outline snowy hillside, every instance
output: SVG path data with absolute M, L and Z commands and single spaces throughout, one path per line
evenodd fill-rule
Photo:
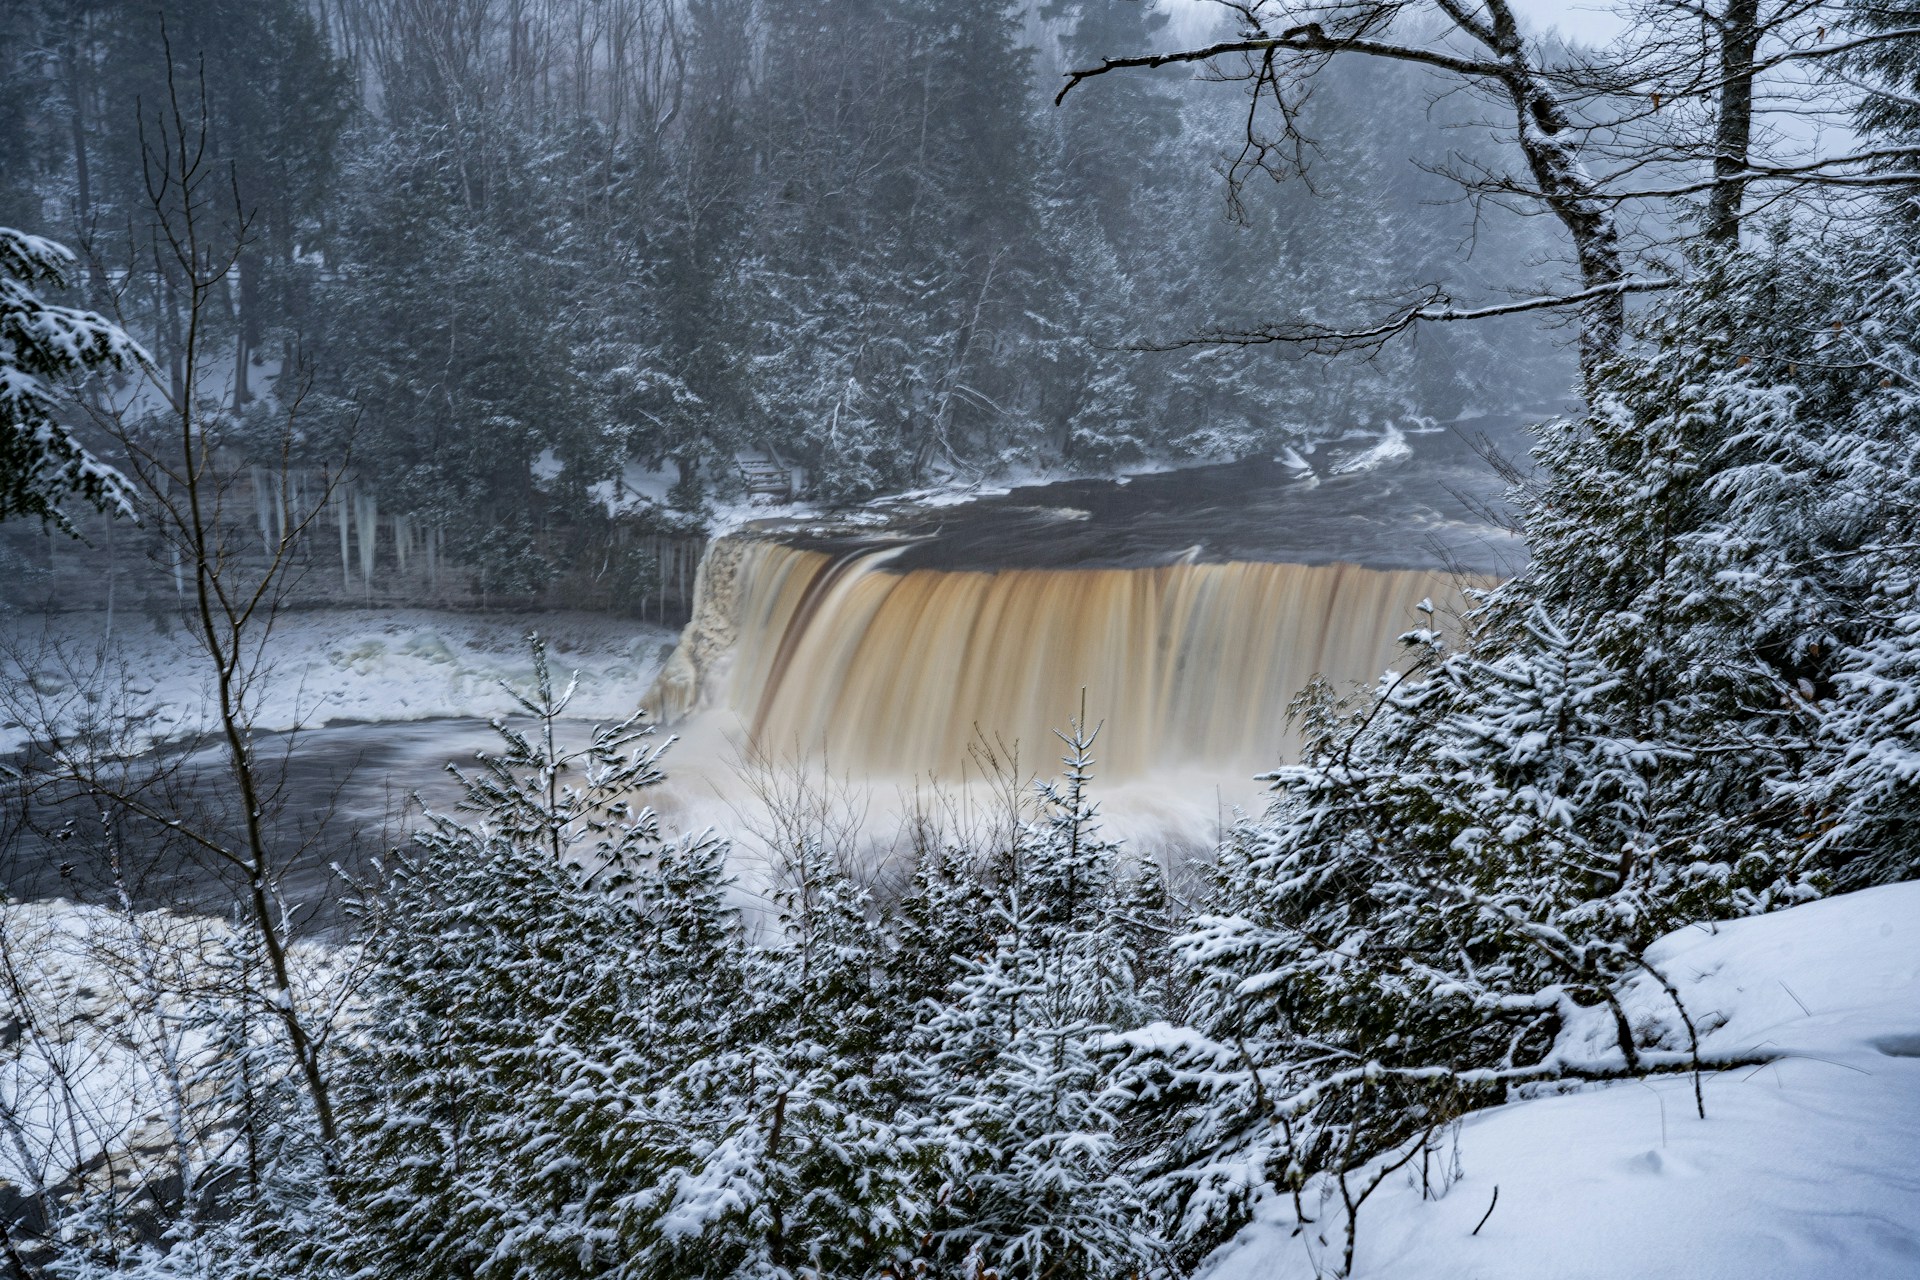
M 1614 1280 L 1619 1277 L 1754 1280 L 1764 1277 L 1908 1280 L 1920 1274 L 1920 883 L 1904 883 L 1821 901 L 1768 916 L 1679 931 L 1656 943 L 1648 958 L 1675 982 L 1702 1033 L 1703 1053 L 1778 1055 L 1771 1064 L 1725 1072 L 1704 1081 L 1706 1120 L 1696 1119 L 1690 1079 L 1671 1077 L 1513 1103 L 1468 1117 L 1458 1135 L 1457 1167 L 1427 1182 L 1448 1187 L 1435 1199 L 1423 1199 L 1417 1170 L 1390 1177 L 1360 1210 L 1355 1280 Z M 1316 1224 L 1296 1235 L 1292 1203 L 1280 1197 L 1199 1273 L 1203 1280 L 1291 1280 L 1335 1272 L 1343 1242 L 1337 1203 L 1307 1207 Z M 1652 981 L 1635 981 L 1626 992 L 1629 1013 L 1659 1018 L 1670 1005 Z

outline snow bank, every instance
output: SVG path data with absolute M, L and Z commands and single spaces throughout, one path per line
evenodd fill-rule
M 215 1095 L 221 1081 L 211 1070 L 231 1049 L 215 1042 L 222 1020 L 238 1020 L 243 1005 L 229 983 L 237 955 L 232 930 L 222 921 L 159 911 L 122 911 L 51 901 L 0 904 L 0 949 L 7 956 L 7 980 L 0 995 L 0 1184 L 26 1190 L 63 1184 L 79 1169 L 94 1169 L 102 1152 L 115 1154 L 126 1179 L 160 1165 L 173 1172 L 176 1158 L 200 1161 L 231 1140 L 221 1137 L 231 1109 Z M 333 1005 L 351 974 L 352 953 L 299 941 L 287 953 L 299 1003 L 311 1013 Z M 250 1015 L 254 1042 L 271 1035 L 254 1009 Z
M 602 719 L 631 714 L 676 638 L 672 630 L 628 619 L 577 613 L 483 616 L 422 610 L 346 610 L 282 614 L 266 651 L 273 671 L 260 684 L 257 729 L 276 730 L 337 720 L 389 721 L 503 714 L 513 707 L 500 682 L 528 688 L 533 677 L 525 635 L 536 629 L 546 638 L 556 675 L 578 670 L 581 682 L 569 715 Z M 98 717 L 125 718 L 145 741 L 160 740 L 202 727 L 212 704 L 206 661 L 179 625 L 164 632 L 138 614 L 121 618 L 109 639 L 97 614 L 6 620 L 0 639 L 0 678 L 8 687 L 0 706 L 0 754 L 18 750 L 29 738 L 25 724 L 48 718 L 68 728 Z
M 1678 986 L 1710 1053 L 1777 1053 L 1773 1064 L 1722 1073 L 1705 1081 L 1706 1120 L 1696 1119 L 1690 1080 L 1669 1077 L 1508 1104 L 1467 1117 L 1458 1134 L 1458 1176 L 1438 1199 L 1422 1199 L 1418 1174 L 1392 1176 L 1360 1210 L 1354 1276 L 1363 1280 L 1616 1280 L 1620 1277 L 1757 1280 L 1764 1277 L 1909 1280 L 1920 1275 L 1920 882 L 1837 897 L 1764 917 L 1677 932 L 1658 943 L 1648 957 Z M 1337 1273 L 1343 1239 L 1330 1204 L 1297 1236 L 1291 1203 L 1282 1198 L 1265 1202 L 1256 1221 L 1201 1268 L 1200 1280 L 1286 1280 Z M 1628 984 L 1629 1013 L 1654 1020 L 1671 1007 L 1648 979 Z

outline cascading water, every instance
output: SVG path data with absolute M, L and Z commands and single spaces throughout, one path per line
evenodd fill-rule
M 1162 767 L 1204 766 L 1247 777 L 1288 757 L 1298 746 L 1288 726 L 1287 706 L 1317 673 L 1339 688 L 1372 681 L 1403 658 L 1397 637 L 1426 622 L 1418 604 L 1428 599 L 1442 615 L 1460 608 L 1463 587 L 1490 582 L 1436 571 L 1252 562 L 1186 563 L 1137 568 L 896 569 L 902 546 L 828 552 L 738 537 L 715 544 L 702 567 L 694 618 L 647 703 L 671 721 L 703 707 L 730 709 L 761 752 L 820 756 L 861 775 L 956 777 L 976 736 L 1021 745 L 1022 759 L 1038 764 L 1055 755 L 1053 732 L 1078 713 L 1084 688 L 1088 718 L 1105 722 L 1100 755 L 1107 778 L 1139 777 Z

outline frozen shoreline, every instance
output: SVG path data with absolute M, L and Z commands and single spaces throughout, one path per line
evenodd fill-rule
M 272 671 L 259 681 L 254 728 L 269 732 L 342 721 L 383 722 L 499 715 L 514 709 L 502 682 L 525 689 L 534 675 L 526 635 L 535 630 L 546 640 L 556 679 L 579 673 L 569 717 L 602 720 L 634 711 L 678 633 L 629 618 L 583 613 L 480 615 L 421 609 L 283 612 L 276 620 L 265 654 Z M 108 639 L 100 614 L 69 614 L 50 618 L 0 615 L 0 675 L 8 689 L 0 708 L 0 756 L 26 747 L 34 721 L 54 725 L 63 733 L 104 721 L 123 723 L 136 748 L 192 734 L 208 724 L 211 685 L 204 660 L 181 625 L 161 631 L 144 615 L 123 616 Z

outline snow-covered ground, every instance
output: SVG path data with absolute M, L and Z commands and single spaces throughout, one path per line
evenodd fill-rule
M 1458 1136 L 1458 1176 L 1439 1199 L 1423 1199 L 1417 1174 L 1392 1176 L 1359 1210 L 1356 1280 L 1828 1280 L 1912 1280 L 1920 1275 L 1920 883 L 1906 883 L 1817 902 L 1765 917 L 1677 932 L 1658 943 L 1649 958 L 1675 982 L 1703 1034 L 1704 1054 L 1776 1054 L 1771 1064 L 1720 1073 L 1704 1081 L 1706 1120 L 1697 1119 L 1689 1078 L 1667 1077 L 1512 1103 L 1467 1117 Z M 1331 1204 L 1308 1212 L 1321 1220 L 1297 1234 L 1291 1202 L 1278 1197 L 1200 1272 L 1200 1280 L 1289 1280 L 1336 1273 L 1344 1240 Z M 1625 995 L 1630 1012 L 1661 1020 L 1672 1006 L 1651 981 L 1635 981 Z
M 1507 1104 L 1466 1118 L 1437 1199 L 1422 1199 L 1418 1178 L 1396 1174 L 1362 1207 L 1355 1276 L 1364 1280 L 1907 1280 L 1920 1275 L 1920 883 L 1905 883 L 1805 905 L 1770 916 L 1675 933 L 1649 957 L 1677 983 L 1701 1028 L 1707 1054 L 1775 1054 L 1770 1064 L 1721 1073 L 1705 1081 L 1706 1120 L 1695 1118 L 1690 1079 L 1668 1077 Z M 0 905 L 0 941 L 14 961 L 6 1011 L 12 1030 L 0 1046 L 0 1179 L 30 1186 L 105 1148 L 159 1160 L 179 1132 L 198 1150 L 221 1142 L 217 1116 L 187 1083 L 209 1060 L 210 1044 L 198 1018 L 222 1005 L 213 957 L 229 946 L 223 925 L 184 917 L 37 903 Z M 1250 1227 L 1204 1266 L 1195 1280 L 1297 1280 L 1334 1273 L 1340 1256 L 1337 1216 L 1322 1205 L 1316 1225 L 1296 1235 L 1289 1200 L 1273 1198 Z M 317 1011 L 335 997 L 339 958 L 326 947 L 302 948 L 303 1003 Z M 1630 1014 L 1664 1019 L 1667 999 L 1651 982 L 1634 981 L 1623 993 Z
M 579 688 L 569 714 L 586 719 L 631 714 L 677 636 L 666 628 L 626 619 L 583 613 L 489 616 L 422 610 L 345 610 L 287 613 L 278 618 L 267 652 L 273 671 L 258 683 L 257 729 L 276 730 L 337 720 L 395 721 L 502 714 L 513 706 L 500 681 L 526 688 L 533 674 L 525 635 L 536 629 L 546 640 L 556 677 L 578 670 Z M 201 727 L 211 704 L 208 665 L 179 626 L 161 632 L 144 615 L 122 615 L 107 638 L 100 615 L 78 614 L 54 618 L 0 617 L 0 679 L 7 691 L 0 703 L 0 755 L 18 749 L 29 739 L 26 724 L 49 717 L 66 727 L 105 713 L 128 719 L 146 741 L 163 740 Z
M 0 1003 L 7 1034 L 0 1036 L 0 1181 L 23 1191 L 61 1184 L 103 1152 L 116 1154 L 126 1179 L 157 1163 L 177 1173 L 180 1158 L 192 1165 L 231 1139 L 221 1135 L 230 1108 L 211 1095 L 220 1082 L 207 1073 L 232 1050 L 219 1037 L 233 1035 L 246 1006 L 227 981 L 236 964 L 234 933 L 222 921 L 158 911 L 123 911 L 51 901 L 0 905 L 0 952 L 6 960 Z M 298 941 L 288 951 L 298 1002 L 311 1021 L 326 1016 L 345 991 L 350 952 Z M 247 1012 L 253 1041 L 267 1034 L 256 1007 Z

